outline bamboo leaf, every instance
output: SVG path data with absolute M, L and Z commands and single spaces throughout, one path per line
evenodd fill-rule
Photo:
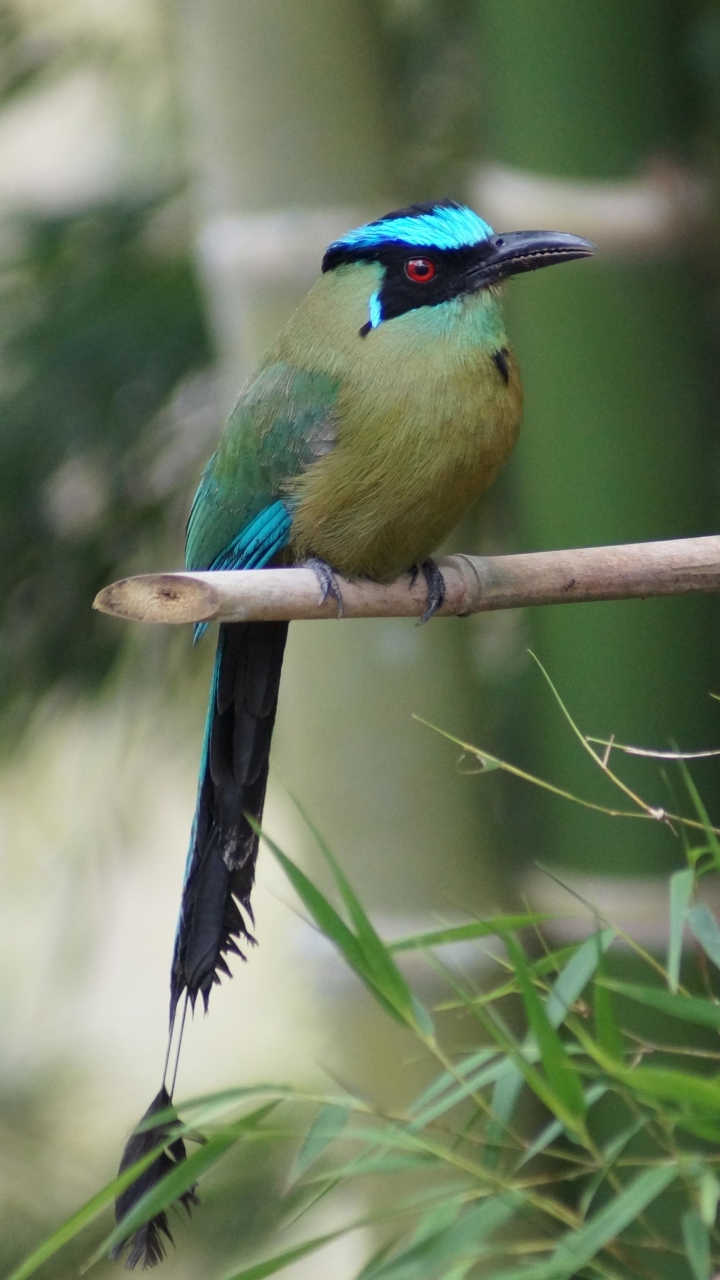
M 499 1158 L 501 1144 L 510 1125 L 524 1082 L 523 1077 L 515 1065 L 508 1061 L 506 1071 L 502 1073 L 495 1085 L 491 1100 L 491 1118 L 487 1126 L 485 1148 L 483 1152 L 483 1163 L 486 1168 L 494 1168 Z
M 530 1088 L 551 1112 L 560 1118 L 569 1131 L 579 1132 L 577 1118 L 565 1105 L 562 1099 L 541 1074 L 531 1065 L 541 1057 L 536 1046 L 525 1048 L 519 1044 L 498 1013 L 492 1008 L 485 1009 L 474 1002 L 471 996 L 463 991 L 450 972 L 442 968 L 449 984 L 457 993 L 466 1007 L 473 1010 L 477 1018 L 487 1030 L 498 1047 L 519 1071 Z M 493 1082 L 509 1069 L 506 1062 L 501 1061 L 485 1069 L 474 1082 L 475 1088 L 480 1088 L 481 1084 Z M 418 1126 L 420 1118 L 416 1117 L 413 1123 L 413 1129 Z M 463 1085 L 463 1094 L 467 1097 L 467 1085 Z
M 436 1103 L 413 1115 L 412 1128 L 423 1128 L 471 1095 L 490 1084 L 495 1084 L 513 1065 L 504 1057 L 499 1058 L 497 1049 L 487 1050 L 488 1057 L 497 1059 L 490 1065 L 477 1070 L 467 1077 L 466 1081 L 458 1084 Z M 533 1054 L 527 1054 L 528 1061 L 538 1061 L 539 1055 L 536 1050 Z
M 441 1158 L 435 1153 L 419 1152 L 399 1155 L 364 1153 L 354 1160 L 341 1165 L 334 1165 L 329 1172 L 315 1174 L 306 1179 L 306 1185 L 322 1182 L 330 1179 L 334 1182 L 340 1179 L 347 1181 L 353 1178 L 374 1175 L 394 1174 L 403 1171 L 442 1164 Z
M 367 981 L 371 976 L 365 963 L 363 953 L 357 939 L 328 901 L 294 862 L 282 852 L 272 839 L 263 832 L 263 838 L 285 872 L 299 896 L 312 915 L 321 931 L 336 945 L 352 968 Z
M 489 1199 L 465 1211 L 459 1219 L 446 1228 L 415 1242 L 374 1269 L 361 1272 L 362 1280 L 419 1280 L 423 1277 L 442 1275 L 459 1264 L 476 1259 L 484 1241 L 512 1218 L 522 1202 L 522 1197 L 514 1192 Z
M 335 856 L 301 806 L 296 800 L 297 806 L 311 830 L 329 867 L 338 890 L 356 930 L 356 938 L 375 988 L 404 1021 L 423 1036 L 433 1037 L 434 1029 L 430 1015 L 411 990 L 392 958 L 388 949 L 375 930 Z
M 579 1204 L 579 1211 L 583 1217 L 587 1216 L 596 1193 L 599 1188 L 608 1176 L 614 1163 L 627 1145 L 637 1133 L 647 1126 L 648 1118 L 640 1115 L 630 1126 L 608 1142 L 603 1150 L 604 1160 L 603 1165 L 590 1180 L 582 1194 Z
M 681 759 L 678 763 L 683 779 L 707 838 L 709 849 L 715 862 L 716 870 L 720 870 L 720 843 L 710 818 L 685 761 Z
M 618 1195 L 580 1229 L 565 1236 L 560 1242 L 553 1257 L 556 1263 L 558 1276 L 571 1276 L 579 1268 L 587 1265 L 603 1247 L 622 1233 L 677 1177 L 678 1169 L 673 1165 L 648 1169 L 641 1173 Z
M 694 1276 L 695 1280 L 710 1280 L 711 1268 L 711 1259 L 710 1242 L 707 1228 L 700 1215 L 697 1211 L 693 1210 L 684 1214 L 682 1220 L 683 1237 L 687 1258 Z
M 616 1015 L 613 997 L 610 989 L 603 980 L 605 967 L 603 963 L 599 968 L 593 991 L 593 1002 L 595 1030 L 598 1042 L 604 1051 L 614 1058 L 621 1060 L 623 1055 L 623 1043 Z
M 325 1235 L 316 1237 L 304 1243 L 284 1251 L 262 1262 L 254 1264 L 238 1272 L 234 1272 L 227 1276 L 224 1280 L 262 1280 L 282 1270 L 294 1262 L 316 1251 L 345 1234 L 342 1229 Z
M 535 925 L 553 918 L 552 913 L 528 913 L 521 915 L 500 916 L 489 920 L 472 922 L 467 924 L 414 935 L 399 939 L 387 944 L 389 951 L 393 953 L 410 950 L 418 950 L 491 936 L 496 936 L 509 930 L 515 930 Z
M 720 1115 L 720 1086 L 712 1081 L 690 1073 L 650 1067 L 638 1067 L 622 1073 L 621 1077 L 630 1087 L 647 1096 L 676 1103 L 680 1108 L 688 1109 L 691 1105 L 706 1114 Z
M 292 1183 L 302 1176 L 307 1170 L 323 1153 L 330 1144 L 337 1139 L 347 1123 L 351 1112 L 349 1107 L 329 1106 L 321 1109 L 312 1124 L 296 1157 L 290 1179 Z
M 568 1011 L 579 997 L 593 976 L 602 958 L 614 939 L 615 933 L 613 929 L 605 929 L 597 932 L 588 937 L 562 971 L 555 983 L 545 1003 L 545 1011 L 550 1024 L 556 1029 L 564 1020 Z
M 635 1091 L 648 1097 L 676 1103 L 682 1110 L 674 1119 L 689 1128 L 690 1108 L 695 1107 L 705 1117 L 720 1114 L 720 1084 L 713 1080 L 690 1073 L 655 1067 L 627 1067 L 609 1056 L 576 1019 L 572 1026 L 573 1033 L 587 1054 L 611 1076 L 621 1081 Z
M 712 1143 L 717 1147 L 720 1143 L 720 1123 L 709 1120 L 704 1116 L 692 1115 L 681 1112 L 673 1117 L 676 1124 L 680 1127 L 696 1136 Z
M 15 1269 L 6 1280 L 26 1280 L 93 1221 L 151 1164 L 165 1148 L 166 1143 L 163 1142 L 115 1179 L 88 1201 Z
M 483 1067 L 491 1060 L 497 1057 L 497 1052 L 495 1048 L 480 1050 L 457 1063 L 453 1072 L 447 1070 L 443 1071 L 412 1105 L 409 1111 L 410 1116 L 417 1115 L 447 1089 L 456 1086 L 459 1078 L 467 1077 L 471 1072 L 476 1072 L 479 1067 Z
M 683 934 L 689 905 L 694 885 L 694 873 L 691 868 L 673 873 L 670 882 L 670 918 L 667 966 L 669 987 L 672 993 L 677 993 L 682 955 Z
M 716 966 L 720 969 L 720 929 L 710 908 L 702 902 L 690 909 L 687 913 L 688 923 L 694 935 L 707 955 Z
M 704 1169 L 699 1180 L 699 1195 L 701 1216 L 706 1226 L 710 1229 L 714 1227 L 717 1214 L 718 1202 L 720 1198 L 720 1183 L 714 1172 L 709 1169 Z
M 720 1006 L 707 999 L 676 995 L 662 988 L 625 983 L 607 978 L 598 978 L 598 986 L 608 989 L 635 1001 L 681 1020 L 701 1025 L 720 1029 Z
M 585 1102 L 579 1077 L 557 1033 L 544 1009 L 531 980 L 524 954 L 512 935 L 507 935 L 506 940 L 510 957 L 518 977 L 529 1023 L 536 1040 L 549 1085 L 573 1119 L 572 1128 L 577 1129 L 586 1110 Z
M 544 1003 L 544 1009 L 551 1026 L 556 1029 L 564 1020 L 568 1010 L 578 998 L 590 980 L 604 953 L 611 944 L 615 936 L 614 930 L 607 929 L 595 933 L 576 949 L 558 977 Z M 507 1069 L 497 1080 L 491 1102 L 492 1118 L 486 1131 L 486 1148 L 482 1159 L 486 1167 L 495 1167 L 499 1153 L 498 1146 L 509 1125 L 522 1088 L 523 1078 L 515 1066 L 508 1062 Z M 532 969 L 528 968 L 529 974 L 532 978 Z M 525 1048 L 530 1047 L 530 1042 L 526 1042 Z
M 279 1100 L 273 1100 L 245 1116 L 230 1128 L 209 1137 L 200 1148 L 174 1167 L 172 1171 L 144 1195 L 98 1247 L 86 1264 L 85 1270 L 125 1240 L 139 1227 L 172 1204 L 214 1166 L 236 1142 L 256 1129 L 279 1105 Z
M 451 1198 L 446 1202 L 436 1205 L 423 1215 L 413 1232 L 411 1243 L 416 1244 L 423 1241 L 453 1225 L 457 1220 L 463 1208 L 463 1201 L 458 1198 Z
M 315 920 L 322 933 L 336 946 L 348 964 L 361 979 L 386 1011 L 398 1021 L 407 1022 L 406 1017 L 378 986 L 362 945 L 329 902 L 295 863 L 263 832 L 263 838 L 283 869 L 301 899 Z
M 564 1128 L 560 1121 L 554 1120 L 544 1128 L 532 1144 L 527 1149 L 516 1166 L 517 1171 L 543 1151 L 553 1142 L 564 1133 Z M 585 1093 L 585 1099 L 588 1109 L 608 1092 L 607 1085 L 597 1084 L 590 1087 Z
M 562 1237 L 548 1261 L 495 1274 L 492 1280 L 570 1280 L 592 1261 L 603 1248 L 621 1234 L 677 1177 L 678 1171 L 673 1164 L 649 1169 L 641 1173 L 617 1196 L 581 1228 Z

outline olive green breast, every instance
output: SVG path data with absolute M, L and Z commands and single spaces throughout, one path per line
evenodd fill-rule
M 322 277 L 267 356 L 323 371 L 339 379 L 340 389 L 334 408 L 336 436 L 334 448 L 291 483 L 297 501 L 292 534 L 293 559 L 317 555 L 347 575 L 389 580 L 428 557 L 497 474 L 515 444 L 522 414 L 522 391 L 516 363 L 507 343 L 498 296 L 487 291 L 435 307 L 422 307 L 386 322 L 362 338 L 357 333 L 366 320 L 374 269 L 366 266 L 338 270 Z M 506 370 L 492 358 L 499 349 L 507 351 Z

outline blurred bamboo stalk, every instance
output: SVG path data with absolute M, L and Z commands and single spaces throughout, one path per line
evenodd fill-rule
M 537 273 L 507 292 L 508 327 L 522 369 L 526 398 L 524 430 L 513 462 L 521 544 L 527 550 L 713 534 L 718 525 L 713 466 L 716 428 L 708 412 L 707 257 L 689 201 L 673 235 L 674 203 L 661 218 L 657 197 L 681 157 L 693 153 L 694 112 L 686 55 L 694 8 L 675 0 L 659 5 L 653 0 L 477 0 L 487 142 L 483 163 L 540 179 L 499 185 L 533 200 L 526 216 L 515 206 L 520 225 L 533 225 L 541 193 L 565 196 L 586 186 L 624 196 L 623 220 L 645 228 L 644 251 L 635 235 L 636 255 L 603 255 L 587 270 Z M 642 605 L 605 603 L 593 609 L 533 610 L 531 644 L 562 689 L 562 696 L 598 737 L 660 743 L 673 739 L 689 750 L 717 737 L 717 706 L 707 695 L 717 680 L 717 605 L 711 595 L 699 593 L 685 600 L 657 599 Z M 528 815 L 521 841 L 547 864 L 588 874 L 653 876 L 679 864 L 683 854 L 669 831 L 618 825 L 611 838 L 596 814 L 537 795 L 531 817 L 529 799 L 513 811 Z M 557 726 L 556 708 L 533 673 L 522 695 L 522 763 L 528 769 L 594 801 L 605 795 L 605 781 Z M 711 812 L 718 804 L 717 769 L 698 766 L 696 781 Z M 657 175 L 639 209 L 638 177 Z M 641 789 L 646 771 L 636 761 L 627 781 Z
M 494 557 L 452 556 L 439 561 L 447 593 L 438 614 L 461 616 L 497 609 L 720 591 L 720 535 L 697 538 Z M 404 575 L 391 584 L 341 580 L 342 611 L 332 595 L 320 600 L 318 581 L 311 568 L 299 568 L 144 575 L 118 581 L 98 593 L 93 608 L 124 619 L 157 623 L 228 622 L 338 618 L 418 617 L 426 610 L 426 588 L 422 575 Z

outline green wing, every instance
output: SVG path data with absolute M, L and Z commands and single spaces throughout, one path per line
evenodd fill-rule
M 335 403 L 341 383 L 325 374 L 302 371 L 281 361 L 266 368 L 246 386 L 230 416 L 218 448 L 206 466 L 189 517 L 186 542 L 186 565 L 191 570 L 207 569 L 266 508 L 285 495 L 287 483 L 333 447 L 336 431 Z

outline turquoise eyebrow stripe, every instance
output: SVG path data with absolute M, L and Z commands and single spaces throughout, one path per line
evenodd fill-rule
M 380 324 L 382 320 L 382 311 L 379 292 L 376 290 L 371 296 L 369 300 L 369 318 L 370 324 L 373 329 L 377 328 Z
M 394 242 L 416 247 L 443 249 L 457 249 L 471 246 L 482 242 L 494 234 L 492 227 L 469 208 L 439 206 L 431 212 L 413 216 L 386 219 L 351 230 L 330 245 L 328 251 L 339 249 L 371 249 L 380 245 Z

